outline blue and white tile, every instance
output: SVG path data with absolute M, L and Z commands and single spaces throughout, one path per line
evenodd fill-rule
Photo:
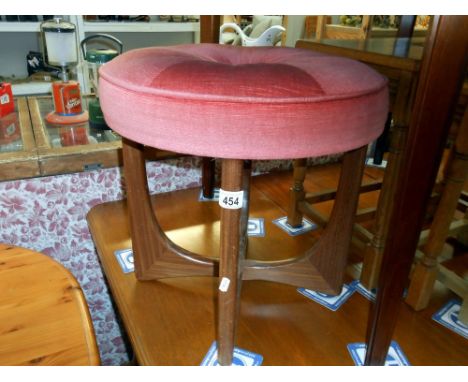
M 286 232 L 291 236 L 295 236 L 303 234 L 310 231 L 315 230 L 318 226 L 314 223 L 305 218 L 303 218 L 302 225 L 299 227 L 294 228 L 287 223 L 287 217 L 283 217 L 273 220 L 273 223 Z
M 369 300 L 375 302 L 376 298 L 376 292 L 377 292 L 376 288 L 369 290 L 363 286 L 361 282 L 359 280 L 355 280 L 349 285 L 351 286 L 360 294 Z
M 365 288 L 359 280 L 355 280 L 349 285 L 351 285 L 355 288 L 357 292 L 369 300 L 373 302 L 377 301 L 376 300 L 377 294 L 377 288 L 373 288 L 372 290 Z M 408 291 L 406 287 L 403 293 L 403 298 L 406 298 Z
M 114 253 L 120 266 L 121 266 L 123 273 L 130 273 L 134 271 L 134 260 L 133 253 L 132 249 L 125 249 L 123 250 L 119 250 Z
M 264 218 L 249 218 L 247 232 L 248 236 L 253 237 L 264 237 L 265 235 L 265 229 Z
M 263 361 L 263 356 L 246 350 L 235 347 L 233 357 L 233 362 L 231 366 L 260 366 Z M 200 366 L 219 366 L 217 352 L 217 344 L 215 340 L 212 344 Z
M 387 166 L 387 160 L 382 160 L 381 164 L 376 164 L 373 162 L 373 158 L 367 158 L 366 162 L 366 166 L 372 167 L 385 169 Z
M 342 290 L 340 294 L 335 296 L 322 293 L 314 291 L 304 288 L 297 288 L 298 292 L 302 294 L 308 298 L 316 302 L 333 311 L 338 310 L 349 298 L 353 294 L 355 290 L 351 285 L 344 284 Z
M 444 326 L 450 330 L 468 339 L 468 325 L 464 324 L 458 319 L 458 315 L 460 310 L 461 304 L 457 299 L 452 299 L 441 309 L 433 315 L 432 319 Z
M 385 366 L 410 366 L 408 359 L 399 345 L 396 341 L 392 341 L 389 350 L 387 357 L 386 356 Z M 356 366 L 363 366 L 364 364 L 366 353 L 366 343 L 352 343 L 347 345 L 348 350 Z
M 203 191 L 202 189 L 200 190 L 199 199 L 197 200 L 204 202 L 214 202 L 219 200 L 219 195 L 220 189 L 218 188 L 214 188 L 213 192 L 213 196 L 212 198 L 208 198 L 203 195 Z

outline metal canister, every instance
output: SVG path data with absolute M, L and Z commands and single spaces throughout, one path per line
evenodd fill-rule
M 82 104 L 79 83 L 75 81 L 63 82 L 57 81 L 52 84 L 53 97 L 55 109 L 56 113 L 63 116 L 71 116 L 83 113 Z
M 99 85 L 99 68 L 103 65 L 110 61 L 118 55 L 122 53 L 123 46 L 121 41 L 110 35 L 104 34 L 96 34 L 85 38 L 81 43 L 81 48 L 83 53 L 83 57 L 88 66 L 89 79 L 92 84 L 96 98 L 89 100 L 88 104 L 89 114 L 89 123 L 92 128 L 103 129 L 108 129 L 99 102 L 99 93 L 98 89 Z M 91 49 L 87 49 L 87 43 L 94 40 L 99 40 L 101 39 L 108 40 L 119 47 L 119 51 L 107 48 Z

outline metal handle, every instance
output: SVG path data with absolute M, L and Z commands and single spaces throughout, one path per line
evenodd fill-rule
M 86 43 L 93 39 L 104 38 L 110 40 L 115 43 L 119 46 L 120 50 L 119 54 L 121 54 L 123 49 L 123 43 L 115 37 L 111 35 L 107 34 L 95 34 L 85 38 L 81 41 L 80 45 L 83 55 L 84 59 L 86 56 L 85 43 Z

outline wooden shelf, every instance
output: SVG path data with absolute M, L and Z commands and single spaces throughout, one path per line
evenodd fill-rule
M 122 22 L 84 21 L 83 16 L 79 15 L 66 15 L 61 17 L 75 24 L 76 28 L 77 45 L 85 38 L 85 34 L 100 33 L 185 33 L 192 37 L 180 35 L 178 36 L 188 43 L 195 42 L 199 42 L 200 22 L 169 22 L 161 21 L 139 22 Z M 40 33 L 41 21 L 29 22 L 31 21 L 0 21 L 0 32 L 23 33 Z M 76 71 L 81 87 L 83 93 L 90 93 L 92 89 L 88 81 L 89 73 L 86 65 L 79 65 Z M 28 86 L 20 85 L 19 90 L 14 93 L 17 96 L 44 94 L 43 90 L 31 89 Z M 10 68 L 2 68 L 7 73 L 2 73 L 9 76 L 13 73 L 17 73 L 16 66 Z M 150 41 L 146 46 L 151 46 L 155 43 Z M 21 72 L 20 76 L 26 75 Z M 18 59 L 23 56 L 18 56 Z M 82 59 L 80 54 L 80 61 Z

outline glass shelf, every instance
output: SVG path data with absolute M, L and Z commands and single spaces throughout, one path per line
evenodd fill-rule
M 98 129 L 90 127 L 88 123 L 66 126 L 55 126 L 48 124 L 45 120 L 45 116 L 54 109 L 52 98 L 48 96 L 15 97 L 15 108 L 14 112 L 0 119 L 0 181 L 28 178 L 94 170 L 104 168 L 122 166 L 122 141 L 120 136 L 111 130 Z M 181 154 L 145 147 L 145 158 L 150 161 L 167 159 L 181 156 Z M 86 111 L 89 101 L 94 98 L 86 95 L 83 99 L 83 106 Z
M 45 121 L 46 115 L 54 110 L 52 97 L 48 96 L 28 97 L 29 108 L 41 167 L 41 175 L 48 175 L 84 171 L 102 168 L 118 166 L 122 165 L 121 154 L 121 137 L 110 130 L 97 129 L 90 127 L 88 122 L 71 125 L 51 125 Z M 82 96 L 83 110 L 88 110 L 88 104 L 93 96 Z
M 48 143 L 51 148 L 56 148 L 83 145 L 91 145 L 111 142 L 120 141 L 120 136 L 111 130 L 96 129 L 89 126 L 89 122 L 71 125 L 53 125 L 48 123 L 45 119 L 47 114 L 54 110 L 53 102 L 51 98 L 41 98 L 37 97 L 37 104 L 42 122 L 45 128 L 44 130 Z M 91 96 L 86 96 L 82 98 L 83 105 L 83 109 L 87 111 L 89 101 L 94 98 Z
M 28 102 L 40 166 L 41 175 L 52 175 L 65 173 L 78 172 L 118 166 L 122 166 L 122 141 L 120 136 L 111 130 L 91 128 L 87 122 L 73 125 L 62 126 L 52 125 L 46 122 L 45 118 L 47 114 L 54 110 L 52 96 L 37 96 L 28 98 Z M 177 154 L 161 150 L 154 151 L 148 148 L 147 160 L 159 160 L 179 156 Z M 88 105 L 93 96 L 82 96 L 83 110 L 88 110 Z

